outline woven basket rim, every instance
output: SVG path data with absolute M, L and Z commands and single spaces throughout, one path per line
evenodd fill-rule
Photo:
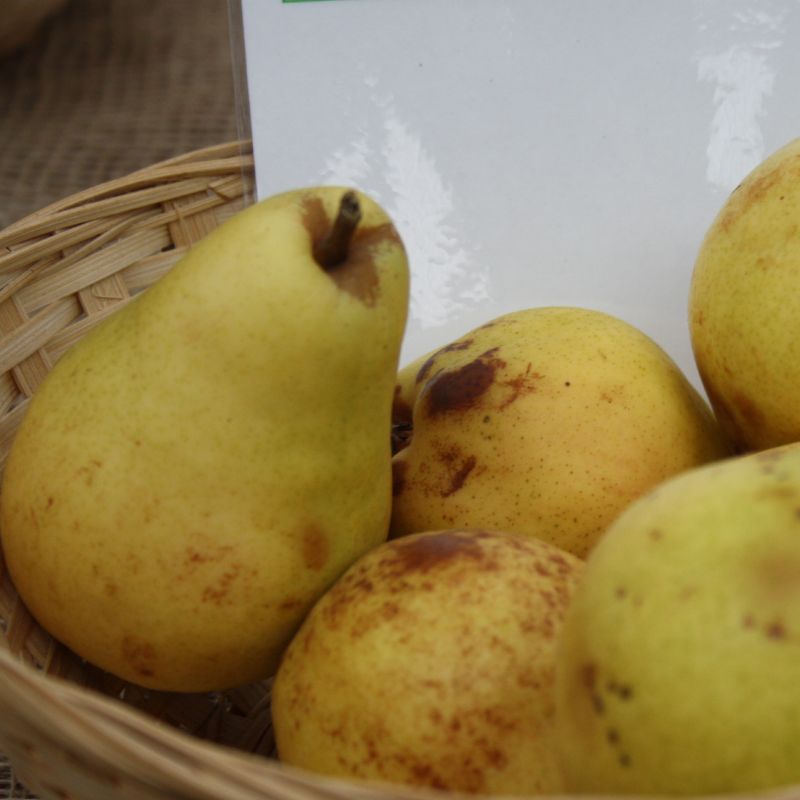
M 0 231 L 0 250 L 7 248 L 43 230 L 52 230 L 55 224 L 71 224 L 69 220 L 53 219 L 72 209 L 83 208 L 89 203 L 99 202 L 122 191 L 131 191 L 140 186 L 144 188 L 156 178 L 171 180 L 214 174 L 222 162 L 227 162 L 231 159 L 238 159 L 243 171 L 253 167 L 252 141 L 247 138 L 192 151 L 169 158 L 122 176 L 96 185 L 61 198 L 19 219 Z

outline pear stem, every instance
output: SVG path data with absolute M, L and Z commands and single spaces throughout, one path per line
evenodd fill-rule
M 325 237 L 314 246 L 314 258 L 321 267 L 327 271 L 333 269 L 346 260 L 348 256 L 350 243 L 362 216 L 361 208 L 356 194 L 353 190 L 349 190 L 342 196 L 336 218 L 331 229 Z

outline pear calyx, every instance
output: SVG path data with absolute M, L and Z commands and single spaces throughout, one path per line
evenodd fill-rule
M 343 194 L 334 223 L 327 235 L 314 246 L 313 254 L 316 261 L 324 270 L 328 271 L 335 268 L 346 260 L 348 256 L 350 243 L 362 216 L 362 212 L 358 198 L 354 191 L 350 190 Z

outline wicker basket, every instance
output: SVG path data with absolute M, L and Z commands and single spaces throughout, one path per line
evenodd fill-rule
M 64 800 L 203 798 L 218 800 L 331 800 L 441 798 L 443 793 L 329 780 L 280 765 L 273 757 L 267 684 L 240 687 L 224 694 L 187 695 L 148 691 L 123 682 L 88 665 L 51 638 L 36 623 L 20 601 L 0 559 L 0 751 L 6 752 L 22 782 L 40 797 Z M 97 323 L 163 275 L 197 240 L 247 203 L 252 196 L 253 174 L 252 154 L 247 143 L 231 143 L 182 156 L 63 200 L 0 232 L 0 471 L 31 394 L 61 354 Z M 784 800 L 800 800 L 800 787 L 759 795 Z

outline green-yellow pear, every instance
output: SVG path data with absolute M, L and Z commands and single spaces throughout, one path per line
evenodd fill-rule
M 589 557 L 563 627 L 557 660 L 557 726 L 568 789 L 588 793 L 723 794 L 800 782 L 800 445 L 788 445 L 694 469 L 665 483 L 632 505 L 615 521 Z
M 387 538 L 391 498 L 391 402 L 408 301 L 408 266 L 402 242 L 386 214 L 369 197 L 334 186 L 289 192 L 261 201 L 225 222 L 188 253 L 165 277 L 80 341 L 53 368 L 36 394 L 15 440 L 4 475 L 0 523 L 4 555 L 19 595 L 44 627 L 80 655 L 112 673 L 145 686 L 180 691 L 217 689 L 264 678 L 275 670 L 280 654 L 315 599 L 361 554 Z
M 392 536 L 454 526 L 494 528 L 536 535 L 583 558 L 608 524 L 626 505 L 659 482 L 683 470 L 728 455 L 728 446 L 709 408 L 667 354 L 642 332 L 612 315 L 582 308 L 544 307 L 510 313 L 476 329 L 399 373 L 394 406 L 395 427 L 407 426 L 395 442 Z
M 554 666 L 557 637 L 572 593 L 583 569 L 583 561 L 537 539 L 500 532 L 451 530 L 420 533 L 382 544 L 355 563 L 314 608 L 286 651 L 272 686 L 272 718 L 279 756 L 285 763 L 328 775 L 468 792 L 521 795 L 562 792 L 563 786 L 554 741 Z
M 741 452 L 758 450 L 800 440 L 800 300 L 800 138 L 775 152 L 752 171 L 726 201 L 704 238 L 695 264 L 689 295 L 689 324 L 696 363 L 711 404 L 725 430 Z

